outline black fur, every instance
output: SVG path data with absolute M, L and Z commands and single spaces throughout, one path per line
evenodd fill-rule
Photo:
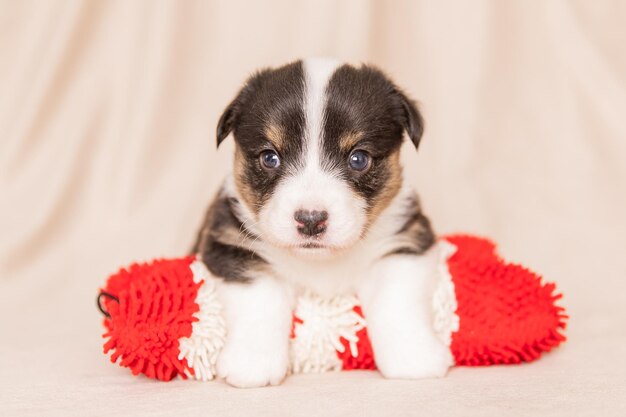
M 423 213 L 418 200 L 415 196 L 409 203 L 405 217 L 406 221 L 403 225 L 396 233 L 400 240 L 403 244 L 390 252 L 386 256 L 397 254 L 411 254 L 418 255 L 423 253 L 436 243 L 436 238 L 429 219 Z
M 227 197 L 221 192 L 210 207 L 205 218 L 203 226 L 198 235 L 192 251 L 200 256 L 214 276 L 221 277 L 228 281 L 239 281 L 244 282 L 249 280 L 249 271 L 267 266 L 266 261 L 249 249 L 250 243 L 258 238 L 249 232 L 235 214 L 235 205 L 240 204 L 236 199 Z
M 336 70 L 329 81 L 326 92 L 327 100 L 324 119 L 323 144 L 326 164 L 341 171 L 347 180 L 351 181 L 353 188 L 370 202 L 385 188 L 390 176 L 390 168 L 387 158 L 402 145 L 403 131 L 406 131 L 414 144 L 418 146 L 423 130 L 422 118 L 414 104 L 379 70 L 368 66 L 357 68 L 345 64 Z M 346 163 L 351 150 L 340 149 L 340 140 L 343 134 L 358 133 L 363 135 L 357 147 L 368 152 L 372 157 L 373 161 L 371 169 L 363 173 L 350 170 Z
M 279 179 L 290 169 L 300 166 L 303 146 L 305 125 L 304 107 L 303 109 L 305 82 L 303 66 L 301 60 L 273 70 L 263 70 L 252 76 L 236 97 L 226 109 L 220 119 L 217 129 L 217 146 L 232 132 L 244 159 L 245 167 L 242 180 L 255 195 L 255 202 L 258 206 L 262 205 L 271 194 Z M 259 163 L 259 155 L 266 150 L 275 150 L 279 155 L 282 164 L 278 169 L 271 171 L 264 170 Z M 275 149 L 271 142 L 265 137 L 265 129 L 271 124 L 279 126 L 287 139 L 281 149 Z

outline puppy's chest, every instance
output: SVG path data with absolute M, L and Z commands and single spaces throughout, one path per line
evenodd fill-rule
M 367 277 L 373 265 L 379 258 L 373 249 L 351 252 L 331 260 L 304 260 L 285 255 L 274 255 L 269 257 L 271 267 L 278 278 L 295 286 L 297 290 L 303 291 L 308 290 L 322 296 L 329 296 L 345 294 L 353 294 L 359 283 Z

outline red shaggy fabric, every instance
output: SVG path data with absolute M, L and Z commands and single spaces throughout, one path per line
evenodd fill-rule
M 181 259 L 157 260 L 150 263 L 134 264 L 109 277 L 106 285 L 102 290 L 119 298 L 119 303 L 111 299 L 106 299 L 103 304 L 111 317 L 103 321 L 108 331 L 102 336 L 107 339 L 104 348 L 105 354 L 112 350 L 111 361 L 115 362 L 120 358 L 120 366 L 129 367 L 135 375 L 142 373 L 150 377 L 165 381 L 170 380 L 178 374 L 185 377 L 185 370 L 193 375 L 193 371 L 184 360 L 178 360 L 180 337 L 190 337 L 192 330 L 192 323 L 197 320 L 193 315 L 199 308 L 195 301 L 198 289 L 203 283 L 194 283 L 190 264 L 195 258 L 189 257 Z
M 499 364 L 513 364 L 535 360 L 544 352 L 548 351 L 566 340 L 561 332 L 565 327 L 567 318 L 562 307 L 556 306 L 556 302 L 562 296 L 555 293 L 555 284 L 543 283 L 540 276 L 521 266 L 505 262 L 496 252 L 494 243 L 486 239 L 464 235 L 447 236 L 446 239 L 457 247 L 457 251 L 447 262 L 454 283 L 458 306 L 457 314 L 460 318 L 460 328 L 452 337 L 451 349 L 457 365 L 473 366 Z
M 452 335 L 451 349 L 457 365 L 473 366 L 499 364 L 513 364 L 537 359 L 541 353 L 553 349 L 566 339 L 562 334 L 567 316 L 555 302 L 562 296 L 554 294 L 555 285 L 541 283 L 541 277 L 521 266 L 505 262 L 496 252 L 495 246 L 490 240 L 464 235 L 457 235 L 444 238 L 457 247 L 457 252 L 448 259 L 448 267 L 454 283 L 461 328 Z M 185 372 L 194 373 L 185 360 L 178 360 L 180 338 L 191 336 L 193 315 L 199 308 L 195 301 L 201 283 L 194 283 L 190 264 L 195 258 L 189 257 L 183 259 L 158 260 L 151 263 L 135 264 L 111 276 L 103 290 L 120 300 L 104 299 L 104 307 L 111 317 L 103 320 L 106 327 L 104 352 L 112 352 L 111 361 L 130 368 L 134 374 L 143 373 L 149 377 L 167 381 L 179 374 L 185 378 Z M 336 352 L 345 369 L 375 369 L 374 354 L 365 328 L 358 332 L 358 357 L 352 357 L 348 341 L 341 339 L 345 352 Z M 353 309 L 362 316 L 361 310 L 358 306 Z M 294 324 L 302 321 L 295 317 Z

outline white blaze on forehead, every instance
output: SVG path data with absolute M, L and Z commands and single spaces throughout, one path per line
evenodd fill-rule
M 305 148 L 306 156 L 305 161 L 306 167 L 312 169 L 320 167 L 321 142 L 324 112 L 326 100 L 325 91 L 331 76 L 340 64 L 338 60 L 321 58 L 305 59 L 303 63 L 306 81 L 304 110 L 306 119 Z

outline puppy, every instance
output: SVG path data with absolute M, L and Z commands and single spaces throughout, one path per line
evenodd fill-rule
M 214 276 L 223 278 L 220 290 L 228 332 L 226 343 L 217 363 L 218 374 L 234 387 L 252 387 L 280 384 L 288 372 L 288 347 L 295 296 L 305 289 L 322 295 L 357 294 L 360 299 L 379 370 L 387 378 L 423 378 L 444 376 L 453 361 L 448 349 L 437 339 L 432 327 L 431 309 L 434 286 L 435 264 L 429 250 L 435 242 L 434 233 L 414 191 L 404 184 L 399 158 L 405 132 L 417 148 L 423 131 L 423 120 L 414 103 L 379 70 L 370 66 L 355 67 L 329 60 L 314 59 L 294 62 L 279 68 L 263 70 L 252 76 L 225 110 L 216 129 L 218 147 L 232 131 L 236 145 L 233 174 L 229 175 L 208 211 L 194 247 Z

